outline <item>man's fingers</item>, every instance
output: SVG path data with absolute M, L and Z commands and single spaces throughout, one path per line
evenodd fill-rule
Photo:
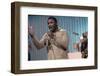
M 29 34 L 32 34 L 32 26 L 28 26 L 28 30 Z
M 28 30 L 29 34 L 33 36 L 34 34 L 33 26 L 28 26 Z
M 32 28 L 32 26 L 28 26 L 28 29 L 31 30 Z

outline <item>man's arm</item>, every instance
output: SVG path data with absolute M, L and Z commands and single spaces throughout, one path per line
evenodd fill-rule
M 44 47 L 45 45 L 45 35 L 43 36 L 41 40 L 37 40 L 39 39 L 34 35 L 34 31 L 32 26 L 29 26 L 29 29 L 28 29 L 30 36 L 31 34 L 32 40 L 37 49 L 40 49 Z
M 32 40 L 37 49 L 40 49 L 44 47 L 45 45 L 44 46 L 44 41 L 42 40 L 38 40 L 35 35 L 34 37 L 33 35 Z

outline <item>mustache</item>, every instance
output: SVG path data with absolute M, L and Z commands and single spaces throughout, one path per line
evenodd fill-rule
M 49 29 L 51 29 L 55 27 L 56 26 L 49 26 Z
M 54 25 L 52 26 L 48 26 L 50 29 L 58 27 L 56 26 L 58 25 Z

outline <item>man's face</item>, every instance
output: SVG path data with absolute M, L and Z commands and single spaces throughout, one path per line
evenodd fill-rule
M 54 32 L 56 30 L 57 26 L 56 22 L 52 19 L 49 19 L 48 22 L 48 27 L 51 32 Z

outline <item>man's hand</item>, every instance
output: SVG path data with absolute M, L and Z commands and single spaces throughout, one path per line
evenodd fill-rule
M 32 26 L 28 26 L 28 31 L 32 38 L 33 37 L 34 37 L 35 32 L 34 31 L 33 27 Z
M 54 34 L 51 32 L 47 32 L 48 36 L 52 39 L 54 39 Z

